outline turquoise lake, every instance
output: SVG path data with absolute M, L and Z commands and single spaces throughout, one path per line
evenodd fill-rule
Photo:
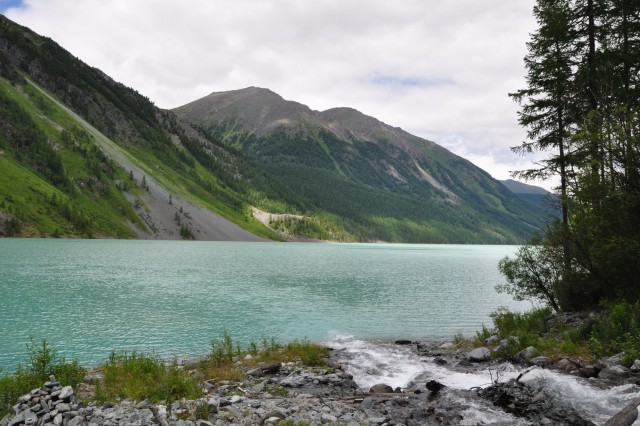
M 523 310 L 530 305 L 513 302 L 508 295 L 495 293 L 494 285 L 503 280 L 497 270 L 497 262 L 517 249 L 513 246 L 275 243 L 24 239 L 0 239 L 0 368 L 10 372 L 25 356 L 25 345 L 31 335 L 37 340 L 45 339 L 67 358 L 76 357 L 87 366 L 104 361 L 112 350 L 143 351 L 165 357 L 199 355 L 209 352 L 209 342 L 225 330 L 243 344 L 266 337 L 282 341 L 305 337 L 317 341 L 325 341 L 337 335 L 348 335 L 363 339 L 417 339 L 450 338 L 457 333 L 471 335 L 483 325 L 490 325 L 489 314 L 501 305 Z

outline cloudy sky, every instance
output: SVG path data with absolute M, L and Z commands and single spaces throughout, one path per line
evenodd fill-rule
M 142 93 L 162 108 L 174 108 L 213 92 L 256 86 L 268 88 L 287 98 L 319 110 L 346 105 L 440 144 L 468 159 L 501 180 L 509 177 L 509 171 L 531 167 L 531 158 L 517 157 L 508 148 L 523 142 L 526 133 L 516 124 L 518 107 L 506 94 L 525 86 L 523 60 L 529 35 L 536 28 L 531 13 L 535 0 L 205 0 L 0 0 L 0 11 L 9 18 L 51 38 L 85 62 Z M 553 184 L 537 182 L 546 188 Z

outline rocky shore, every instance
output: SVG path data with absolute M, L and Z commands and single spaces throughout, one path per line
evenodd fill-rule
M 534 369 L 551 369 L 568 375 L 588 377 L 592 385 L 604 388 L 628 384 L 629 404 L 605 424 L 609 426 L 632 425 L 638 414 L 640 360 L 634 365 L 635 369 L 624 369 L 614 357 L 589 366 L 573 359 L 552 360 L 527 356 L 533 351 L 522 351 L 521 362 L 528 367 L 499 377 L 500 365 L 491 359 L 491 352 L 487 347 L 461 352 L 452 342 L 420 343 L 401 341 L 404 346 L 428 362 L 447 369 L 453 374 L 472 374 L 494 368 L 496 375 L 487 386 L 464 389 L 449 387 L 434 379 L 421 374 L 404 388 L 393 388 L 384 383 L 365 388 L 358 387 L 349 371 L 349 356 L 342 350 L 333 350 L 326 367 L 305 367 L 298 363 L 283 363 L 267 364 L 246 370 L 246 378 L 238 382 L 201 379 L 202 395 L 201 399 L 176 401 L 166 405 L 153 404 L 148 401 L 118 401 L 102 404 L 97 403 L 93 395 L 95 375 L 75 389 L 61 386 L 53 376 L 41 387 L 19 398 L 14 407 L 15 414 L 7 416 L 0 421 L 0 426 L 100 426 L 125 425 L 129 426 L 168 425 L 189 426 L 240 425 L 410 425 L 474 425 L 478 424 L 597 425 L 582 412 L 551 397 L 546 389 L 526 383 L 524 379 Z M 182 367 L 189 371 L 189 362 Z

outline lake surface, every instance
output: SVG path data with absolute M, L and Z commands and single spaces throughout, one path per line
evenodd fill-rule
M 153 352 L 161 356 L 187 356 L 208 353 L 210 340 L 226 331 L 243 344 L 266 337 L 282 341 L 305 337 L 318 341 L 327 341 L 338 335 L 348 335 L 363 339 L 411 339 L 450 338 L 457 333 L 471 335 L 483 325 L 490 325 L 489 314 L 501 305 L 523 310 L 530 305 L 514 303 L 509 296 L 495 293 L 494 285 L 503 280 L 497 270 L 498 259 L 516 252 L 513 246 L 342 244 L 197 242 L 161 241 L 0 239 L 0 368 L 10 372 L 25 356 L 25 345 L 31 335 L 37 340 L 46 339 L 66 358 L 74 357 L 89 365 L 104 361 L 112 350 Z

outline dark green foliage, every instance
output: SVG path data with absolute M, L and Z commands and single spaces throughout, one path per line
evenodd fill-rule
M 557 296 L 562 309 L 579 309 L 597 306 L 601 300 L 635 302 L 640 299 L 640 288 L 637 284 L 640 268 L 640 75 L 640 2 L 624 0 L 601 2 L 590 0 L 538 0 L 534 11 L 540 27 L 528 45 L 530 52 L 526 59 L 528 88 L 513 95 L 522 105 L 520 123 L 528 128 L 530 141 L 514 149 L 519 152 L 552 149 L 552 153 L 541 169 L 522 172 L 525 176 L 556 175 L 560 177 L 562 221 L 548 225 L 543 244 L 562 254 L 556 269 Z
M 21 220 L 15 217 L 11 217 L 4 220 L 4 234 L 8 237 L 15 237 L 20 235 L 22 228 L 22 224 Z
M 0 90 L 0 145 L 10 149 L 17 160 L 24 164 L 32 167 L 48 181 L 63 188 L 67 191 L 71 191 L 71 185 L 66 175 L 61 157 L 49 143 L 47 137 L 21 105 L 9 98 L 2 88 Z
M 595 353 L 600 356 L 624 352 L 623 364 L 630 366 L 635 359 L 640 359 L 640 302 L 631 303 L 625 302 L 621 302 L 616 304 L 609 304 L 605 306 L 610 313 L 594 322 L 589 335 L 591 340 L 591 346 Z
M 496 291 L 511 294 L 515 300 L 522 301 L 527 300 L 538 301 L 550 306 L 557 311 L 561 310 L 558 299 L 560 291 L 562 272 L 558 269 L 562 263 L 562 251 L 557 247 L 546 244 L 540 240 L 533 240 L 532 242 L 519 248 L 515 258 L 504 257 L 499 263 L 498 268 L 507 280 L 507 284 L 496 285 Z
M 192 232 L 191 226 L 187 224 L 185 224 L 181 226 L 180 230 L 180 234 L 183 239 L 194 239 L 194 236 Z

